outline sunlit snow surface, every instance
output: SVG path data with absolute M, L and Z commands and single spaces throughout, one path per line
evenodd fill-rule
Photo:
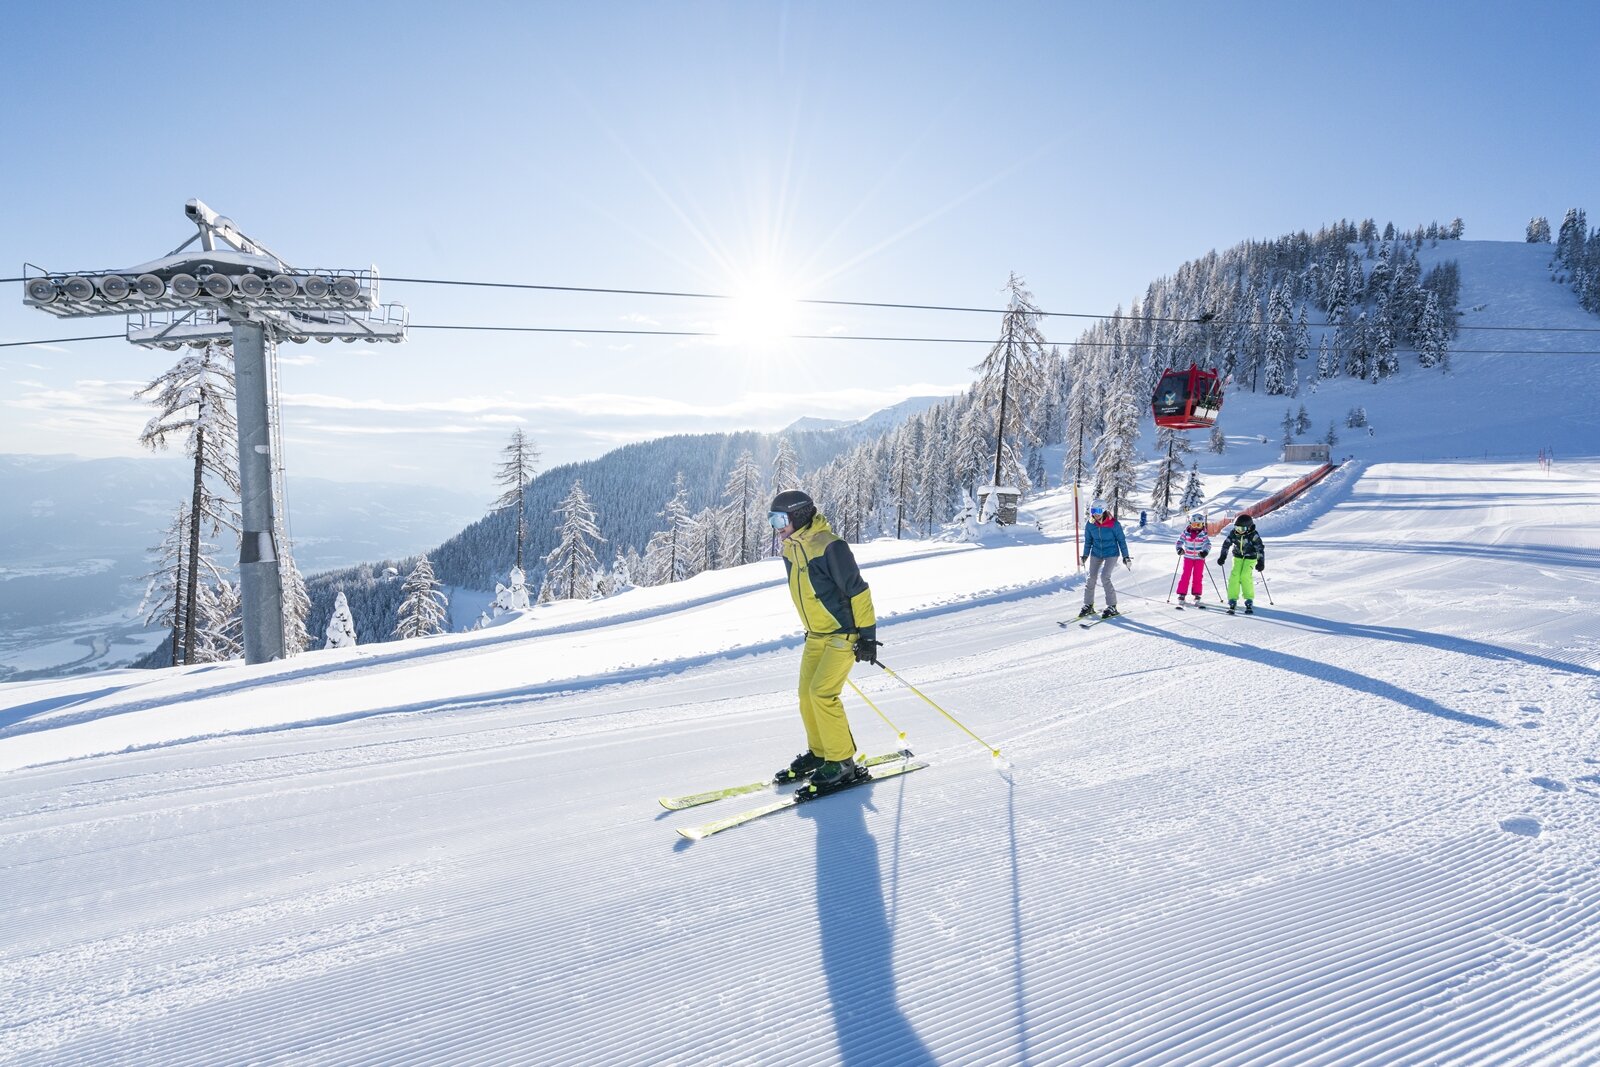
M 1447 427 L 1430 447 L 1419 408 L 1405 432 L 1373 386 L 1374 444 L 1351 442 L 1354 461 L 1300 503 L 1260 522 L 1270 557 L 1255 619 L 1171 608 L 1172 528 L 1133 530 L 1134 569 L 1118 571 L 1127 618 L 1085 630 L 1057 625 L 1077 613 L 1070 499 L 1058 491 L 1033 502 L 1025 526 L 972 545 L 877 542 L 857 549 L 880 612 L 884 661 L 1001 751 L 1010 768 L 884 673 L 858 666 L 854 680 L 933 766 L 690 844 L 673 832 L 761 802 L 760 796 L 669 814 L 655 798 L 762 777 L 801 747 L 793 693 L 799 641 L 776 561 L 588 604 L 550 606 L 481 633 L 305 655 L 285 664 L 101 675 L 0 687 L 0 845 L 5 877 L 0 1064 L 220 1064 L 1581 1064 L 1600 1059 L 1600 457 L 1581 458 L 1580 399 L 1558 389 L 1560 364 L 1519 389 L 1468 381 L 1463 359 L 1454 395 L 1465 407 L 1502 400 L 1473 460 Z M 1265 450 L 1212 493 L 1220 512 L 1294 477 Z M 845 690 L 861 748 L 893 748 L 893 730 Z M 1559 460 L 1545 471 L 1525 445 L 1550 432 Z M 1262 400 L 1255 414 L 1264 434 L 1283 405 Z

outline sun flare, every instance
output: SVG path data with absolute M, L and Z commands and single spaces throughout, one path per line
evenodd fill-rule
M 798 303 L 792 287 L 770 280 L 752 280 L 735 287 L 718 332 L 727 341 L 739 343 L 775 343 L 796 332 L 798 317 Z

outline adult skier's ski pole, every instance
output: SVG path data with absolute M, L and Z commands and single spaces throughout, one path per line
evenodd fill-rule
M 910 690 L 966 733 L 989 750 L 992 757 L 998 760 L 1001 756 L 1000 750 L 992 746 L 974 733 L 952 715 L 887 666 L 881 662 L 876 662 L 878 666 L 898 682 Z
M 847 678 L 847 681 L 858 696 L 893 730 L 894 730 L 901 747 L 905 747 L 907 738 L 905 732 L 901 730 L 857 687 L 853 681 Z

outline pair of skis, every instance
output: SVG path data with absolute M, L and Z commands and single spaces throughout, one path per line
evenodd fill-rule
M 1076 620 L 1079 626 L 1086 629 L 1103 622 L 1122 617 L 1126 613 L 1119 610 L 1117 614 L 1112 616 L 1094 615 L 1080 618 Z M 1057 625 L 1066 628 L 1071 624 L 1065 621 L 1059 621 Z
M 922 769 L 928 766 L 927 762 L 913 761 L 909 749 L 867 757 L 860 765 L 864 768 L 879 768 L 852 781 L 827 788 L 820 788 L 809 783 L 764 805 L 695 827 L 679 828 L 676 833 L 689 840 L 695 841 L 803 803 L 847 789 Z M 777 785 L 770 779 L 675 797 L 659 797 L 660 804 L 669 810 L 681 810 L 736 796 L 768 791 L 776 791 Z

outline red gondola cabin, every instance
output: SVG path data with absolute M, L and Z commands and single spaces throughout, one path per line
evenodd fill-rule
M 1170 370 L 1164 373 L 1158 383 L 1152 401 L 1152 411 L 1157 427 L 1183 430 L 1211 427 L 1215 423 L 1222 403 L 1222 387 L 1219 372 L 1202 370 L 1192 363 L 1187 370 Z

